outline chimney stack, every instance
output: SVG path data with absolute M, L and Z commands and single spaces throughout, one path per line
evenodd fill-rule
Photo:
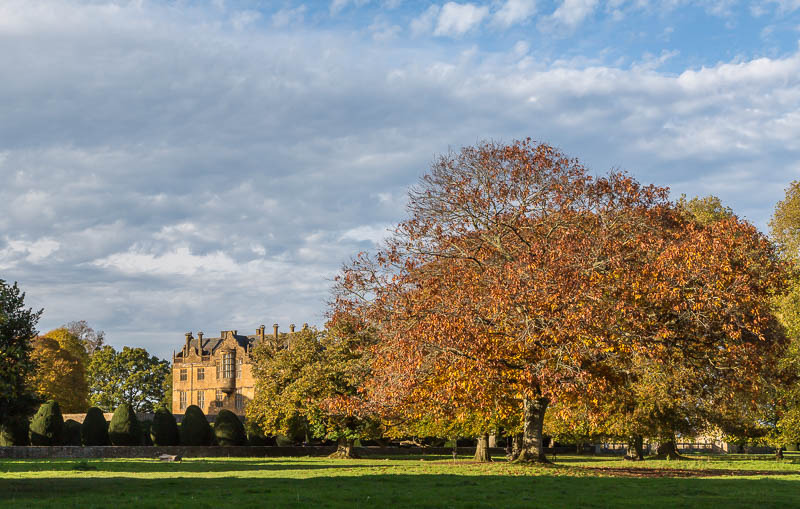
M 185 343 L 184 356 L 188 355 L 189 350 L 189 346 L 192 338 L 192 332 L 188 332 L 184 334 L 186 339 Z
M 295 332 L 295 324 L 291 323 L 293 324 L 290 324 L 290 332 L 293 333 Z
M 309 328 L 307 323 L 304 323 L 302 327 L 302 330 L 308 330 L 308 328 Z
M 277 324 L 273 324 L 274 338 L 277 339 L 278 337 L 278 331 L 279 325 Z

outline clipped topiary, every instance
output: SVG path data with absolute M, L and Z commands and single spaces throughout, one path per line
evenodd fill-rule
M 108 423 L 105 419 L 103 411 L 96 407 L 90 407 L 81 426 L 81 441 L 84 446 L 107 446 L 110 442 L 108 432 Z
M 8 419 L 6 423 L 0 427 L 0 446 L 24 446 L 29 445 L 29 419 L 25 416 L 15 416 Z
M 168 410 L 164 408 L 159 408 L 156 412 L 150 430 L 150 437 L 153 444 L 157 446 L 173 446 L 178 445 L 180 441 L 178 427 L 174 415 Z
M 135 414 L 130 405 L 123 403 L 114 411 L 109 427 L 108 432 L 111 444 L 117 446 L 133 446 L 141 444 L 141 427 Z
M 31 445 L 38 446 L 46 446 L 59 445 L 62 443 L 64 422 L 58 402 L 51 400 L 42 404 L 32 419 L 30 424 L 29 435 Z
M 246 444 L 246 437 L 244 427 L 240 419 L 231 411 L 223 409 L 218 414 L 215 419 L 214 430 L 218 445 L 225 446 L 241 446 Z
M 64 422 L 63 435 L 63 445 L 72 446 L 81 446 L 81 424 L 73 419 L 69 419 Z
M 194 446 L 203 446 L 212 445 L 214 440 L 214 435 L 205 415 L 199 407 L 195 405 L 190 405 L 186 410 L 181 424 L 180 433 L 180 439 L 181 445 Z

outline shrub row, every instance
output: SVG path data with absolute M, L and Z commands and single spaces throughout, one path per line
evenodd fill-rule
M 13 418 L 0 428 L 0 446 L 25 445 L 48 446 L 56 445 L 89 446 L 116 445 L 122 446 L 145 445 L 167 446 L 178 445 L 203 446 L 210 445 L 240 446 L 247 445 L 274 445 L 276 440 L 254 431 L 247 434 L 240 419 L 232 412 L 223 410 L 217 415 L 215 425 L 211 426 L 202 410 L 194 404 L 187 408 L 181 426 L 178 425 L 172 413 L 163 408 L 157 410 L 152 421 L 140 422 L 132 408 L 126 404 L 120 405 L 115 411 L 110 422 L 106 421 L 102 411 L 95 407 L 89 408 L 82 424 L 70 419 L 65 422 L 57 402 L 47 400 L 30 420 L 23 417 Z

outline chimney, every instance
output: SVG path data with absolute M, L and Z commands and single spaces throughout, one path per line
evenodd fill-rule
M 265 335 L 265 326 L 266 325 L 262 324 L 259 329 L 260 329 L 260 336 L 263 338 Z
M 291 323 L 293 324 L 290 324 L 290 332 L 293 333 L 295 332 L 295 324 Z
M 202 355 L 203 349 L 203 337 L 204 333 L 200 330 L 198 333 L 198 345 L 197 349 L 198 351 L 198 355 Z
M 278 337 L 278 331 L 279 325 L 277 324 L 273 324 L 274 338 L 277 339 Z
M 186 332 L 185 335 L 186 340 L 185 342 L 184 357 L 188 355 L 189 350 L 189 346 L 192 338 L 192 332 Z
M 309 328 L 307 323 L 304 323 L 302 327 L 302 330 L 308 330 L 308 328 Z

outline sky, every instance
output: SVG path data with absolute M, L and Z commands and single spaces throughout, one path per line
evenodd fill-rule
M 391 227 L 405 217 L 406 195 L 437 155 L 485 140 L 508 142 L 528 136 L 580 159 L 593 174 L 623 169 L 645 183 L 671 187 L 672 197 L 714 195 L 765 232 L 775 204 L 800 174 L 800 0 L 751 1 L 501 0 L 458 2 L 385 0 L 281 1 L 211 1 L 3 0 L 0 4 L 0 279 L 19 282 L 29 306 L 45 309 L 38 327 L 43 332 L 74 320 L 85 320 L 116 347 L 139 346 L 166 359 L 182 345 L 184 332 L 203 330 L 208 338 L 231 328 L 251 335 L 259 325 L 324 324 L 330 285 L 340 267 L 359 251 L 373 250 Z

